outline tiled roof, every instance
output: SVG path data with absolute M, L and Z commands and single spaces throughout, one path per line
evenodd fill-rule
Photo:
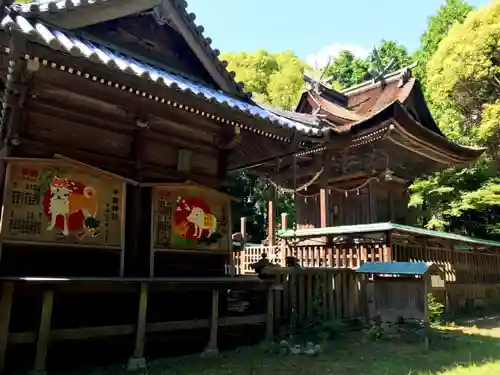
M 283 238 L 318 237 L 329 235 L 335 235 L 340 236 L 350 234 L 355 234 L 385 232 L 394 230 L 419 235 L 433 237 L 442 238 L 459 242 L 469 243 L 473 245 L 477 245 L 493 247 L 500 247 L 500 242 L 487 240 L 451 233 L 398 224 L 387 222 L 379 223 L 352 225 L 326 227 L 322 228 L 313 228 L 281 231 L 278 235 Z
M 431 262 L 364 262 L 356 271 L 356 273 L 372 274 L 395 275 L 424 275 L 430 268 L 435 265 Z
M 22 14 L 52 13 L 65 11 L 72 10 L 76 8 L 81 7 L 96 5 L 106 3 L 110 3 L 110 0 L 47 0 L 43 1 L 32 2 L 25 4 L 16 4 Z
M 233 97 L 221 91 L 187 79 L 181 76 L 152 66 L 131 58 L 90 41 L 60 30 L 47 26 L 43 23 L 35 20 L 31 21 L 20 15 L 13 15 L 4 17 L 0 26 L 9 33 L 14 29 L 25 34 L 32 40 L 48 46 L 53 49 L 68 53 L 74 57 L 85 58 L 95 63 L 102 64 L 111 69 L 138 76 L 146 80 L 202 98 L 240 111 L 252 117 L 267 120 L 280 127 L 290 129 L 294 129 L 306 135 L 318 137 L 326 131 L 318 127 L 309 125 L 280 116 L 253 103 L 244 101 Z
M 251 98 L 251 93 L 245 93 L 243 90 L 244 84 L 234 81 L 235 73 L 226 71 L 227 62 L 219 60 L 220 51 L 211 47 L 212 39 L 203 35 L 204 30 L 203 26 L 195 24 L 196 14 L 187 12 L 188 3 L 184 0 L 133 0 L 141 4 L 135 4 L 136 7 L 142 7 L 144 10 L 162 6 L 168 3 L 172 5 L 176 12 L 178 12 L 186 26 L 204 50 L 207 56 L 211 59 L 219 73 L 223 76 L 225 80 L 231 84 L 239 95 Z M 16 4 L 12 6 L 19 14 L 28 18 L 42 18 L 59 13 L 64 13 L 70 11 L 74 11 L 93 6 L 116 4 L 118 6 L 126 0 L 42 0 L 35 3 L 23 4 Z M 166 18 L 171 18 L 168 13 Z

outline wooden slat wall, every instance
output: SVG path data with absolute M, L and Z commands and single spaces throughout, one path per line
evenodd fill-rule
M 291 323 L 299 326 L 319 317 L 327 320 L 332 319 L 343 319 L 356 318 L 362 316 L 361 307 L 361 294 L 359 279 L 353 270 L 324 267 L 326 268 L 308 268 L 304 269 L 284 268 L 269 270 L 276 276 L 276 285 L 281 285 L 283 290 L 274 290 L 273 314 L 276 326 L 285 323 Z
M 474 252 L 437 247 L 426 247 L 418 245 L 409 245 L 393 244 L 392 249 L 393 259 L 397 261 L 431 261 L 437 264 L 444 271 L 447 282 L 470 283 L 481 283 L 500 282 L 500 254 L 479 252 Z

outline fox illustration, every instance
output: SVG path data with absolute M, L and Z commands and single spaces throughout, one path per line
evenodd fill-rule
M 49 210 L 51 221 L 47 229 L 50 231 L 54 229 L 58 216 L 62 216 L 64 220 L 63 235 L 69 236 L 68 220 L 71 215 L 76 213 L 81 212 L 85 219 L 93 217 L 97 214 L 98 207 L 98 203 L 96 191 L 93 187 L 87 186 L 83 189 L 83 194 L 74 193 L 77 187 L 76 182 L 67 179 L 54 176 L 51 182 L 50 188 L 51 194 Z

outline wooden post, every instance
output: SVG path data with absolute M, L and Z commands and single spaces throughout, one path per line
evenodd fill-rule
M 281 216 L 281 230 L 286 230 L 287 228 L 287 222 L 288 214 L 286 213 L 282 213 Z
M 154 279 L 155 267 L 155 230 L 154 226 L 156 214 L 155 215 L 156 205 L 156 189 L 152 187 L 151 202 L 150 227 L 150 237 L 149 260 L 149 277 Z
M 275 189 L 272 185 L 269 189 L 268 210 L 267 215 L 268 213 L 268 246 L 273 247 L 275 242 L 276 220 L 276 211 L 275 198 L 276 196 Z
M 429 349 L 430 331 L 430 320 L 428 306 L 428 301 L 427 297 L 429 292 L 429 285 L 430 287 L 431 279 L 430 272 L 427 272 L 424 276 L 422 280 L 424 284 L 424 297 L 423 295 L 424 301 L 424 328 L 425 332 L 424 343 L 425 349 L 427 350 Z
M 141 358 L 144 356 L 144 352 L 145 334 L 147 319 L 148 290 L 149 285 L 146 283 L 141 283 L 140 297 L 139 302 L 138 318 L 137 325 L 136 338 L 134 354 L 134 358 Z
M 218 318 L 219 296 L 219 292 L 216 288 L 212 292 L 212 309 L 210 321 L 210 332 L 209 341 L 207 346 L 203 353 L 203 356 L 216 356 L 218 353 L 217 341 L 218 331 Z
M 368 280 L 367 275 L 363 274 L 361 274 L 359 283 L 360 287 L 359 300 L 361 313 L 363 318 L 364 325 L 368 325 L 370 320 L 370 315 L 368 297 L 368 291 L 367 286 Z
M 392 247 L 391 234 L 390 232 L 386 232 L 386 242 L 385 247 L 382 254 L 384 263 L 385 262 L 391 262 L 392 260 L 391 252 Z
M 246 232 L 247 218 L 245 217 L 241 217 L 240 220 L 240 231 L 244 241 L 246 242 Z
M 44 291 L 43 297 L 41 317 L 39 330 L 38 335 L 35 361 L 34 368 L 34 372 L 37 373 L 44 374 L 46 370 L 46 360 L 50 338 L 51 319 L 53 307 L 54 291 L 49 289 Z
M 272 341 L 274 337 L 274 289 L 275 288 L 271 287 L 268 289 L 267 298 L 267 304 L 266 325 L 266 341 Z
M 5 367 L 6 357 L 6 353 L 8 341 L 10 320 L 14 290 L 14 283 L 4 283 L 2 286 L 2 293 L 0 303 L 0 373 L 3 373 Z
M 331 157 L 331 153 L 329 149 L 327 144 L 326 148 L 323 152 L 322 156 L 324 169 L 320 181 L 320 225 L 322 228 L 330 226 L 330 214 L 329 201 L 328 182 L 330 173 Z
M 135 349 L 134 350 L 133 357 L 129 359 L 127 366 L 127 371 L 135 371 L 146 368 L 146 362 L 144 356 L 145 336 L 147 320 L 147 315 L 148 293 L 149 287 L 148 283 L 141 283 L 140 296 L 139 300 L 138 313 L 138 317 L 136 331 Z

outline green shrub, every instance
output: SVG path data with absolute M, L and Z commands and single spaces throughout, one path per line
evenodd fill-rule
M 429 317 L 430 321 L 433 322 L 443 315 L 444 311 L 444 305 L 435 299 L 435 298 L 430 292 L 427 296 L 427 300 Z

